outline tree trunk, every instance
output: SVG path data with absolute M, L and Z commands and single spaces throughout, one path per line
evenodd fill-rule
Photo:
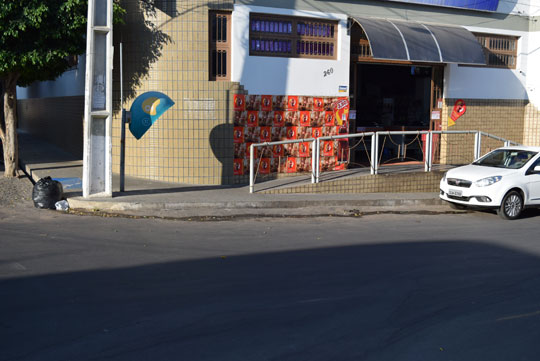
M 16 86 L 19 74 L 9 73 L 4 80 L 4 115 L 5 127 L 2 141 L 4 157 L 4 165 L 5 167 L 4 176 L 12 178 L 17 176 L 18 164 L 18 142 L 16 129 L 17 129 L 16 109 L 17 105 Z

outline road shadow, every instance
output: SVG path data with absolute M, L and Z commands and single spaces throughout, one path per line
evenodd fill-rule
M 536 360 L 540 351 L 540 307 L 540 260 L 534 255 L 475 241 L 449 241 L 443 241 L 337 247 L 212 258 L 128 267 L 96 270 L 32 276 L 2 277 L 0 281 L 0 306 L 3 312 L 0 324 L 1 360 L 191 360 L 393 360 Z M 3 260 L 3 266 L 21 267 L 25 257 Z M 59 239 L 59 243 L 78 248 L 76 239 Z M 147 261 L 153 262 L 155 248 L 149 244 Z M 101 241 L 95 247 L 109 247 Z M 182 252 L 179 246 L 168 252 Z M 90 252 L 85 262 L 96 255 Z

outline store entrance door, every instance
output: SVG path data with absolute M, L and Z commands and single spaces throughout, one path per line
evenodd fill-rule
M 356 76 L 355 102 L 356 116 L 356 131 L 387 130 L 427 130 L 430 126 L 430 110 L 432 70 L 432 66 L 396 65 L 357 63 Z
M 351 103 L 352 115 L 350 125 L 350 133 L 378 131 L 418 131 L 440 129 L 443 76 L 443 65 L 423 65 L 384 63 L 353 61 L 351 65 Z M 425 139 L 420 136 L 398 136 L 385 139 L 396 146 L 392 149 L 379 149 L 382 155 L 382 161 L 392 162 L 396 159 L 401 162 L 407 160 L 422 161 L 424 156 Z M 364 165 L 369 161 L 365 150 L 357 149 L 351 153 L 352 162 Z

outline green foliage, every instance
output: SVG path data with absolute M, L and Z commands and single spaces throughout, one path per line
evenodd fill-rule
M 86 30 L 88 5 L 86 0 L 0 0 L 0 79 L 5 77 L 7 73 L 18 74 L 18 85 L 23 86 L 27 85 L 34 81 L 53 80 L 69 68 L 67 56 L 83 54 L 86 49 Z M 114 21 L 119 22 L 125 11 L 115 2 L 114 11 Z

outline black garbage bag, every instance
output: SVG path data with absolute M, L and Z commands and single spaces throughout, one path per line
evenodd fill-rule
M 33 201 L 36 208 L 48 209 L 55 209 L 55 203 L 63 198 L 63 188 L 61 183 L 52 179 L 48 176 L 49 177 L 42 178 L 37 181 L 33 187 L 32 196 Z

